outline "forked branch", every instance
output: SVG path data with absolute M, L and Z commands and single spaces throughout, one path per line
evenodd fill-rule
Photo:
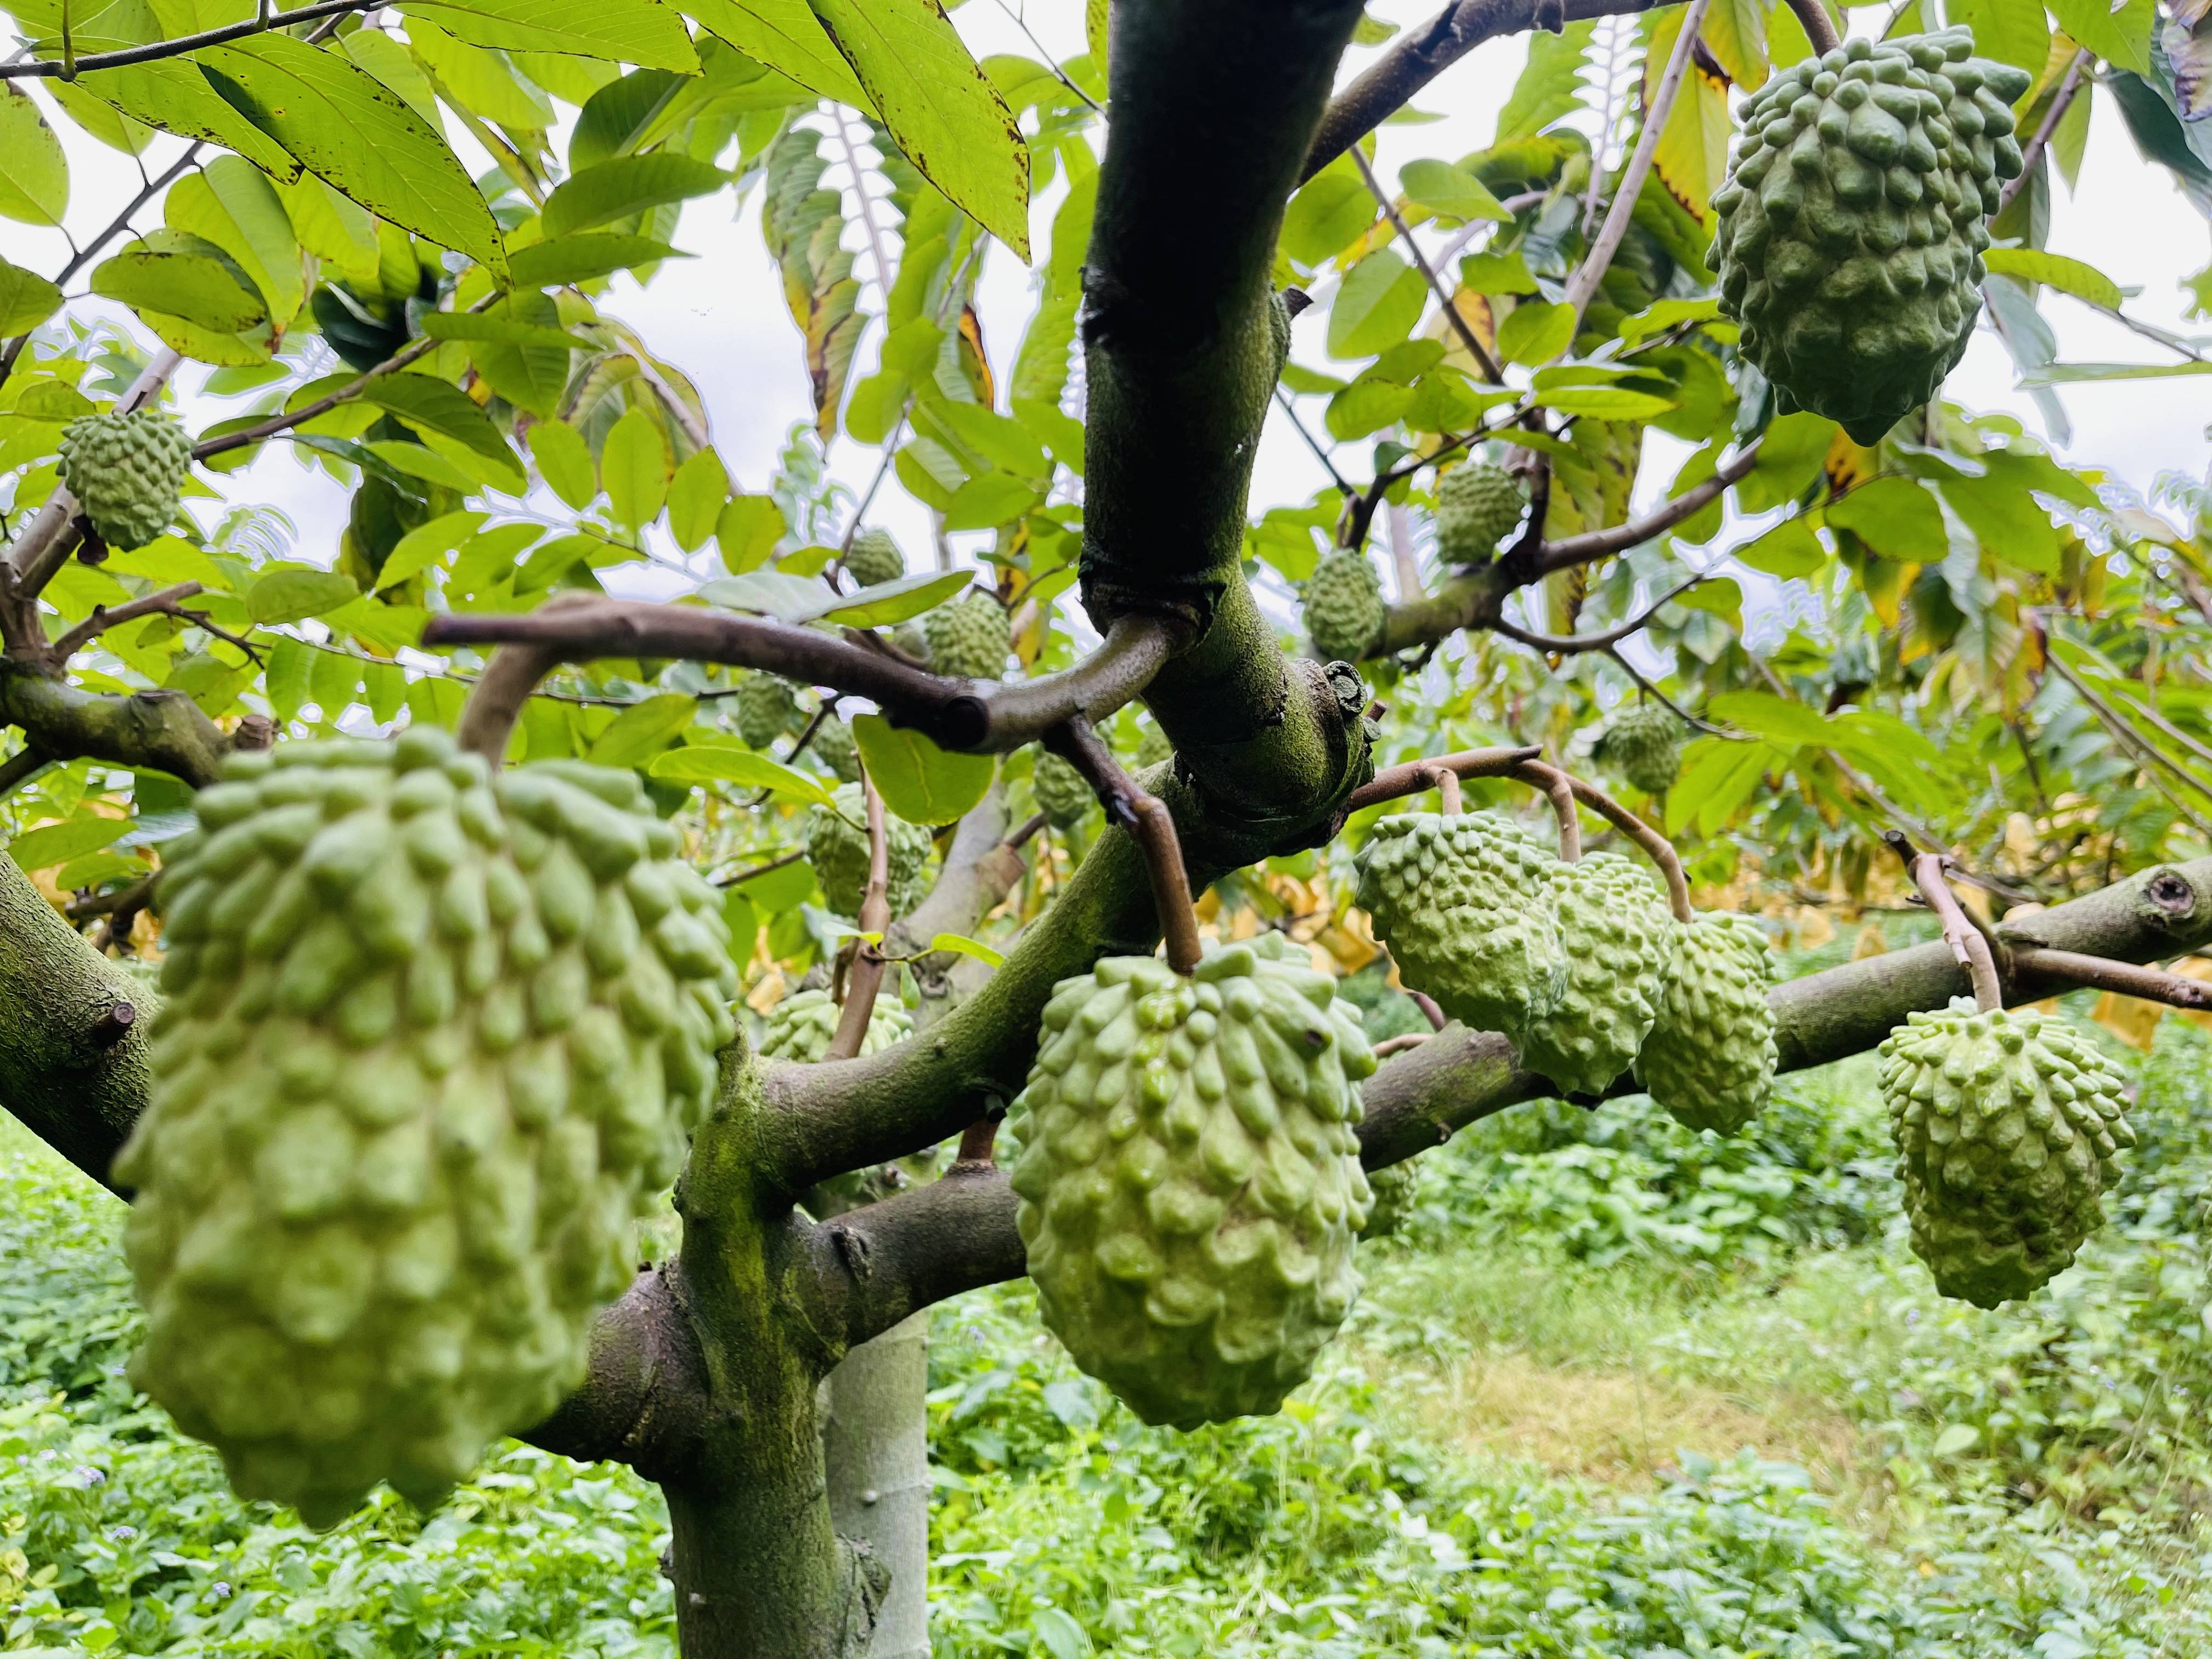
M 860 779 L 869 847 L 868 873 L 857 921 L 862 933 L 846 980 L 845 999 L 837 1028 L 823 1056 L 825 1060 L 855 1058 L 862 1047 L 887 967 L 879 945 L 891 921 L 888 896 L 888 825 L 884 802 L 864 769 Z
M 1109 816 L 1138 842 L 1143 850 L 1170 964 L 1181 975 L 1194 971 L 1203 954 L 1187 870 L 1172 814 L 1162 801 L 1143 790 L 1125 772 L 1086 718 L 1076 714 L 1043 735 L 1044 746 L 1080 770 Z

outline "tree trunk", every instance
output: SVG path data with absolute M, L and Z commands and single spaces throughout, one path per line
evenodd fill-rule
M 837 1534 L 866 1546 L 890 1578 L 880 1609 L 867 1659 L 925 1659 L 929 1652 L 927 1575 L 930 1486 L 927 1444 L 927 1313 L 920 1313 L 853 1350 L 822 1384 L 820 1411 L 830 1511 Z

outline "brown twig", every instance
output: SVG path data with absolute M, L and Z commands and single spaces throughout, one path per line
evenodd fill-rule
M 999 1116 L 988 1114 L 971 1121 L 963 1132 L 954 1161 L 955 1167 L 964 1166 L 970 1169 L 992 1167 L 995 1162 L 995 1143 L 1000 1120 Z
M 1374 1044 L 1373 1052 L 1377 1060 L 1385 1059 L 1419 1046 L 1430 1041 L 1434 1033 L 1407 1033 L 1386 1038 Z
M 1616 649 L 1608 649 L 1605 653 L 1645 693 L 1692 726 L 1708 734 L 1732 740 L 1741 740 L 1741 735 L 1700 719 L 1675 702 L 1632 665 Z
M 1666 836 L 1600 788 L 1583 779 L 1566 774 L 1576 799 L 1604 818 L 1635 842 L 1660 869 L 1667 888 L 1670 908 L 1677 921 L 1687 924 L 1696 916 L 1679 854 Z
M 2082 987 L 2193 1010 L 2212 1009 L 2212 984 L 2166 971 L 2081 953 L 2045 948 L 2014 946 L 2009 951 L 2013 966 L 2021 972 L 2069 980 Z
M 2077 50 L 2038 128 L 2022 150 L 2021 172 L 2000 189 L 1997 213 L 2003 213 L 2028 183 L 2037 162 L 2084 83 L 2093 54 L 2085 48 Z
M 1384 769 L 1347 799 L 1343 811 L 1346 815 L 1435 788 L 1434 773 L 1445 769 L 1459 779 L 1510 776 L 1516 767 L 1541 753 L 1536 745 L 1481 749 L 1414 761 Z
M 1579 863 L 1583 852 L 1576 799 L 1571 780 L 1563 770 L 1537 760 L 1524 761 L 1516 769 L 1514 775 L 1537 787 L 1547 795 L 1555 817 L 1561 862 Z
M 1815 55 L 1823 55 L 1838 48 L 1841 43 L 1838 30 L 1820 0 L 1788 0 L 1788 3 L 1804 29 Z
M 1047 816 L 1041 811 L 1034 813 L 1005 837 L 1002 845 L 1017 850 L 1044 830 L 1048 823 Z
M 0 799 L 4 798 L 52 763 L 52 758 L 29 746 L 0 762 Z
M 1499 617 L 1486 622 L 1488 629 L 1539 650 L 1560 654 L 1574 654 L 1595 651 L 1605 651 L 1649 626 L 1660 610 L 1688 590 L 1711 578 L 1711 573 L 1702 573 L 1681 581 L 1632 619 L 1599 634 L 1585 635 L 1549 635 L 1522 629 Z
M 1357 169 L 1431 289 L 1443 307 L 1447 321 L 1490 384 L 1501 384 L 1504 376 L 1497 360 L 1475 334 L 1456 305 L 1453 292 L 1448 289 L 1418 242 L 1395 201 L 1386 191 L 1364 153 L 1355 143 L 1349 152 Z
M 64 662 L 78 650 L 107 629 L 154 614 L 179 615 L 180 602 L 204 591 L 198 582 L 185 582 L 113 607 L 95 606 L 88 618 L 55 640 L 49 649 L 57 662 Z
M 503 764 L 513 731 L 523 708 L 540 682 L 562 662 L 562 653 L 550 645 L 527 643 L 507 646 L 494 653 L 467 696 L 455 735 L 461 749 L 482 756 L 495 769 Z M 555 595 L 537 615 L 556 617 L 580 610 L 596 602 L 591 594 L 571 592 Z
M 1043 746 L 1076 767 L 1085 776 L 1111 820 L 1135 837 L 1144 851 L 1170 964 L 1180 974 L 1191 974 L 1202 957 L 1202 948 L 1176 827 L 1164 803 L 1141 789 L 1126 772 L 1087 720 L 1078 714 L 1043 734 Z
M 823 1057 L 827 1060 L 856 1058 L 864 1041 L 887 966 L 879 945 L 891 921 L 888 896 L 888 826 L 884 803 L 864 769 L 860 778 L 870 848 L 868 875 L 857 920 L 863 935 L 875 935 L 860 940 L 848 976 L 838 1027 Z
M 1688 520 L 1751 471 L 1757 463 L 1763 436 L 1717 470 L 1713 476 L 1703 480 L 1639 518 L 1619 526 L 1544 543 L 1537 550 L 1533 567 L 1537 576 L 1589 562 L 1631 549 Z
M 1989 942 L 1969 919 L 1945 878 L 1946 858 L 1939 852 L 1917 853 L 1908 836 L 1898 830 L 1884 831 L 1883 841 L 1900 857 L 1926 904 L 1939 917 L 1944 939 L 1955 960 L 1968 969 L 1977 1005 L 1984 1011 L 2002 1008 L 2004 1001 L 2002 982 Z
M 1443 1030 L 1448 1022 L 1448 1018 L 1434 998 L 1424 992 L 1408 988 L 1407 994 L 1430 1023 L 1432 1031 Z
M 745 868 L 728 876 L 718 878 L 714 884 L 723 889 L 727 889 L 805 860 L 806 854 L 802 847 L 763 863 Z
M 72 80 L 82 73 L 172 58 L 191 52 L 315 19 L 376 9 L 388 0 L 320 0 L 291 10 L 276 11 L 189 35 L 65 59 L 35 59 L 0 66 L 0 80 L 39 77 Z

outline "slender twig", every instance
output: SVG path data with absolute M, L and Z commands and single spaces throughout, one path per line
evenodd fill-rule
M 318 0 L 313 3 L 287 11 L 268 12 L 252 18 L 185 36 L 67 59 L 39 59 L 0 66 L 0 79 L 35 77 L 70 79 L 84 73 L 175 58 L 194 51 L 311 20 L 377 9 L 391 0 Z
M 1711 475 L 1645 514 L 1622 525 L 1544 543 L 1537 551 L 1534 569 L 1540 575 L 1629 550 L 1690 519 L 1754 469 L 1764 438 L 1748 446 Z
M 1701 573 L 1683 580 L 1631 620 L 1599 634 L 1585 635 L 1551 635 L 1524 629 L 1500 617 L 1490 620 L 1485 624 L 1489 629 L 1528 646 L 1549 653 L 1569 654 L 1595 651 L 1606 651 L 1650 625 L 1660 610 L 1686 591 L 1711 578 L 1711 573 Z
M 1977 1005 L 1984 1011 L 2002 1008 L 2004 1001 L 2001 979 L 1988 941 L 1969 920 L 1945 878 L 1945 856 L 1938 852 L 1917 852 L 1910 838 L 1898 830 L 1885 831 L 1883 839 L 1905 864 L 1924 902 L 1941 921 L 1943 937 L 1955 961 L 1968 969 Z
M 1689 0 L 1661 80 L 1653 90 L 1637 146 L 1621 175 L 1599 234 L 1566 286 L 1564 299 L 1572 308 L 1577 327 L 1620 245 L 1690 64 L 1711 0 Z
M 852 179 L 872 257 L 879 296 L 888 307 L 893 271 L 876 217 L 873 201 L 866 188 L 866 179 L 842 105 L 833 102 L 830 107 Z
M 763 863 L 743 869 L 728 876 L 716 878 L 714 885 L 726 889 L 796 863 L 806 857 L 804 848 L 795 849 Z
M 179 615 L 180 602 L 204 591 L 198 582 L 186 582 L 112 607 L 95 606 L 88 618 L 55 640 L 50 648 L 52 659 L 63 662 L 108 629 L 153 614 Z
M 2022 150 L 2021 172 L 2002 186 L 1999 193 L 1998 211 L 2001 215 L 2027 185 L 2038 161 L 2086 81 L 2093 54 L 2085 48 L 2076 51 L 2036 131 Z
M 1695 918 L 1686 878 L 1678 854 L 1666 836 L 1587 780 L 1568 775 L 1568 780 L 1577 799 L 1613 824 L 1640 848 L 1661 870 L 1668 894 L 1670 907 L 1677 920 L 1686 924 Z
M 1434 1033 L 1406 1033 L 1383 1039 L 1374 1045 L 1373 1052 L 1378 1060 L 1385 1059 L 1419 1046 L 1430 1041 Z
M 1045 732 L 1043 745 L 1081 771 L 1111 820 L 1139 841 L 1144 853 L 1170 963 L 1180 974 L 1189 975 L 1200 959 L 1201 946 L 1178 834 L 1168 807 L 1131 779 L 1088 720 L 1079 714 Z
M 2144 737 L 2127 719 L 2096 692 L 2054 651 L 2045 653 L 2047 662 L 2109 729 L 2143 757 L 2157 763 L 2200 793 L 2212 798 L 2212 787 Z
M 1048 821 L 1043 812 L 1036 812 L 1005 837 L 1002 844 L 1009 848 L 1018 849 L 1046 828 Z
M 1386 191 L 1364 153 L 1355 144 L 1349 152 L 1359 173 L 1431 289 L 1442 306 L 1445 318 L 1489 383 L 1502 383 L 1504 374 L 1495 357 L 1475 334 L 1457 306 L 1452 291 L 1448 289 L 1416 239 L 1393 198 Z
M 143 908 L 151 896 L 155 878 L 149 875 L 131 884 L 100 894 L 72 898 L 64 908 L 64 913 L 73 922 Z
M 1449 1023 L 1448 1018 L 1435 1000 L 1426 993 L 1408 988 L 1407 993 L 1430 1024 L 1432 1031 L 1440 1030 Z
M 1017 26 L 1036 50 L 1040 58 L 1066 88 L 1096 113 L 1103 114 L 1104 111 L 1092 98 L 1068 76 L 1030 27 L 1018 9 L 1007 5 L 1005 0 L 995 0 L 1000 9 Z
M 2163 970 L 2070 951 L 2039 947 L 2014 946 L 2010 952 L 2011 963 L 2016 971 L 2068 980 L 2079 986 L 2196 1010 L 2212 1009 L 2212 984 Z
M 1820 0 L 1788 0 L 1788 3 L 1804 29 L 1815 55 L 1823 55 L 1838 48 L 1841 43 L 1838 29 Z
M 1714 725 L 1689 712 L 1666 695 L 1660 688 L 1631 664 L 1617 648 L 1608 648 L 1605 653 L 1645 693 L 1692 726 L 1710 735 L 1733 740 L 1742 740 L 1743 735 Z
M 891 921 L 888 897 L 888 828 L 885 807 L 878 792 L 864 769 L 860 780 L 870 849 L 868 875 L 857 920 L 863 936 L 856 951 L 846 981 L 846 993 L 838 1027 L 823 1056 L 825 1061 L 856 1058 L 863 1042 L 885 974 L 886 962 L 878 946 Z
M 1421 793 L 1436 787 L 1433 775 L 1439 769 L 1449 770 L 1460 779 L 1510 776 L 1519 765 L 1541 753 L 1537 746 L 1488 748 L 1422 759 L 1383 769 L 1370 781 L 1351 793 L 1343 810 L 1346 815 Z
M 1336 466 L 1327 448 L 1322 445 L 1303 422 L 1288 392 L 1278 384 L 1274 392 L 1275 401 L 1310 452 L 1328 473 L 1335 488 L 1347 495 L 1355 495 L 1358 492 Z
M 1533 760 L 1522 762 L 1515 770 L 1516 776 L 1539 787 L 1546 795 L 1555 817 L 1561 862 L 1579 863 L 1583 851 L 1576 798 L 1571 779 L 1565 771 L 1541 762 Z

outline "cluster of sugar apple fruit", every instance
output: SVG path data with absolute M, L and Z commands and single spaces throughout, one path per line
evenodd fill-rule
M 845 783 L 858 783 L 862 770 L 855 736 L 849 724 L 834 715 L 825 715 L 816 728 L 811 747 L 817 756 L 831 774 Z
M 102 542 L 118 551 L 140 548 L 163 534 L 176 517 L 191 463 L 191 442 L 177 418 L 163 411 L 141 411 L 82 416 L 65 426 L 58 443 L 60 483 L 75 495 L 82 512 Z
M 943 676 L 976 680 L 997 680 L 1002 677 L 1012 646 L 1010 621 L 1005 610 L 993 595 L 973 587 L 961 596 L 925 614 L 923 629 L 931 669 Z
M 1731 1133 L 1765 1106 L 1778 1060 L 1768 997 L 1772 958 L 1763 932 L 1750 919 L 1715 914 L 1678 923 L 1646 872 L 1626 858 L 1601 852 L 1567 864 L 1520 824 L 1493 813 L 1392 815 L 1377 823 L 1361 853 L 1358 896 L 1407 982 L 1473 1029 L 1501 1031 L 1515 1042 L 1522 1063 L 1571 1095 L 1599 1095 L 1631 1071 L 1657 1103 L 1685 1124 Z
M 757 1051 L 763 1060 L 812 1064 L 823 1060 L 836 1034 L 842 1011 L 825 989 L 806 988 L 780 1000 L 767 1016 Z M 912 1033 L 912 1021 L 906 1012 L 887 996 L 878 996 L 871 1008 L 870 1018 L 859 1052 L 866 1055 L 889 1047 Z
M 787 680 L 771 673 L 758 672 L 747 674 L 738 685 L 732 702 L 733 723 L 741 740 L 750 748 L 763 751 L 803 723 L 804 717 L 794 686 Z
M 1972 57 L 1972 33 L 1964 27 L 1880 42 L 1856 38 L 1820 56 L 1780 70 L 1746 102 L 1730 175 L 1711 202 L 1718 222 L 1711 263 L 1720 277 L 1722 311 L 1741 323 L 1741 349 L 1774 384 L 1782 411 L 1802 409 L 1834 419 L 1859 443 L 1874 444 L 1904 415 L 1929 400 L 1966 350 L 1980 305 L 1988 216 L 1997 210 L 2002 185 L 2023 168 L 2010 106 L 2032 83 L 2025 70 Z
M 1185 1426 L 1278 1409 L 1341 1324 L 1358 1286 L 1352 1255 L 1372 1200 L 1358 1158 L 1359 1084 L 1376 1066 L 1356 1010 L 1286 939 L 1270 934 L 1212 951 L 1186 979 L 1157 957 L 1109 957 L 1054 988 L 1030 1080 L 1008 1116 L 1018 1224 L 1045 1322 L 1085 1370 L 1104 1382 L 1146 1422 Z
M 149 1106 L 114 1165 L 117 1181 L 137 1190 L 125 1243 L 148 1325 L 131 1375 L 188 1431 L 215 1443 L 241 1495 L 291 1503 L 313 1524 L 333 1523 L 380 1480 L 425 1504 L 468 1474 L 490 1439 L 540 1421 L 583 1377 L 589 1319 L 630 1282 L 633 1219 L 676 1175 L 690 1131 L 710 1103 L 736 987 L 717 895 L 678 857 L 678 832 L 652 812 L 634 775 L 570 762 L 541 762 L 497 775 L 432 728 L 387 741 L 303 741 L 233 757 L 196 802 L 198 829 L 172 847 L 163 877 L 166 998 L 151 1036 Z
M 855 782 L 839 787 L 829 804 L 809 808 L 803 831 L 805 854 L 830 908 L 842 916 L 857 917 L 865 894 L 871 857 L 863 791 Z M 926 894 L 925 873 L 934 842 L 927 829 L 886 813 L 888 899 L 893 918 L 908 915 Z
M 1079 827 L 1087 820 L 1096 803 L 1096 795 L 1083 774 L 1072 763 L 1055 754 L 1038 749 L 1031 779 L 1032 794 L 1037 808 L 1053 828 L 1064 831 Z
M 1593 750 L 1594 757 L 1616 772 L 1631 787 L 1648 795 L 1663 795 L 1680 778 L 1681 722 L 1664 708 L 1639 702 L 1617 712 L 1601 733 Z

